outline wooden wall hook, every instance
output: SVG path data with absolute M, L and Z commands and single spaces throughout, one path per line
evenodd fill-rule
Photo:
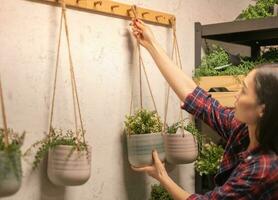
M 100 5 L 102 5 L 102 1 L 95 1 L 94 3 L 94 7 L 96 7 L 98 5 L 102 6 Z

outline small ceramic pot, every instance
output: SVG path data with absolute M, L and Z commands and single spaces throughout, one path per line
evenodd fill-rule
M 127 135 L 128 160 L 130 164 L 136 167 L 140 167 L 152 165 L 153 164 L 153 160 L 152 155 L 153 150 L 157 150 L 160 160 L 163 161 L 165 160 L 165 154 L 163 141 L 163 137 L 161 133 L 152 133 L 150 134 L 131 135 Z
M 198 154 L 198 145 L 196 140 L 190 132 L 185 131 L 184 134 L 176 133 L 178 134 L 163 134 L 164 140 L 167 163 L 168 162 L 172 164 L 186 164 L 194 162 L 197 158 Z
M 91 148 L 92 147 L 88 146 L 88 151 L 82 151 L 74 150 L 72 146 L 68 145 L 59 145 L 49 151 L 48 156 L 48 162 L 47 171 L 48 177 L 53 184 L 60 186 L 75 186 L 84 184 L 90 178 L 91 170 Z
M 0 151 L 0 197 L 2 197 L 9 196 L 14 194 L 20 189 L 22 177 L 21 158 L 20 152 L 16 152 L 8 153 L 4 151 Z

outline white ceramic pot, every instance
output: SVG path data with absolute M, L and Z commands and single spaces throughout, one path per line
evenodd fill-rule
M 73 150 L 73 147 L 69 145 L 59 145 L 49 151 L 48 156 L 48 160 L 47 173 L 50 180 L 53 184 L 61 186 L 75 186 L 84 184 L 90 178 L 91 170 L 91 148 L 92 147 L 88 146 L 88 151 L 83 151 Z
M 178 134 L 180 133 L 174 134 L 166 134 L 163 136 L 164 138 L 166 157 L 167 162 L 171 163 L 172 164 L 185 164 L 194 162 L 197 158 L 198 154 L 198 145 L 196 140 L 190 132 L 185 131 L 184 134 Z
M 0 151 L 0 197 L 2 197 L 9 196 L 14 194 L 20 189 L 22 177 L 21 158 L 20 152 L 6 153 L 8 152 Z
M 127 138 L 128 158 L 130 164 L 136 167 L 140 167 L 152 165 L 153 164 L 153 160 L 152 155 L 153 150 L 157 150 L 160 160 L 163 161 L 165 160 L 165 154 L 163 141 L 163 137 L 161 133 L 150 133 L 152 134 L 148 134 L 128 135 Z

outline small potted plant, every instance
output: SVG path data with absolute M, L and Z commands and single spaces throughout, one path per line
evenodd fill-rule
M 90 177 L 91 171 L 91 147 L 85 141 L 81 141 L 81 138 L 77 136 L 81 134 L 81 130 L 76 130 L 79 132 L 77 133 L 71 130 L 67 130 L 65 134 L 61 129 L 55 129 L 51 128 L 51 133 L 44 139 L 32 145 L 32 147 L 36 147 L 39 149 L 36 153 L 35 158 L 33 162 L 33 169 L 37 168 L 41 161 L 48 155 L 47 169 L 47 173 L 50 181 L 56 185 L 63 186 L 72 186 L 81 185 L 85 183 Z M 29 149 L 26 154 L 31 150 Z
M 5 131 L 4 129 L 0 129 L 0 197 L 10 196 L 11 195 L 15 193 L 20 189 L 22 177 L 21 158 L 21 151 L 20 149 L 23 143 L 24 138 L 25 136 L 25 132 L 21 135 L 19 135 L 12 130 L 13 129 L 8 129 Z
M 166 132 L 164 135 L 164 142 L 165 146 L 166 158 L 167 162 L 171 163 L 172 164 L 185 164 L 193 162 L 197 159 L 198 153 L 198 144 L 201 139 L 201 136 L 199 132 L 192 123 L 185 125 L 183 120 L 180 121 L 171 125 L 166 128 Z
M 239 55 L 232 55 L 219 46 L 213 45 L 212 48 L 208 54 L 202 58 L 201 65 L 195 71 L 194 79 L 197 84 L 206 91 L 211 92 L 212 96 L 218 100 L 225 106 L 232 107 L 234 106 L 234 97 L 239 90 L 241 89 L 243 80 L 248 72 L 254 68 L 255 64 L 251 60 L 241 58 Z
M 160 185 L 154 184 L 153 186 L 152 184 L 151 195 L 151 196 L 149 200 L 175 200 L 172 197 L 164 187 Z
M 162 130 L 162 123 L 160 118 L 155 111 L 149 111 L 145 109 L 141 109 L 136 111 L 134 115 L 126 116 L 125 127 L 125 131 L 127 135 L 128 159 L 131 165 L 138 167 L 147 166 L 152 164 L 153 162 L 152 154 L 153 150 L 157 151 L 160 159 L 163 161 L 165 160 L 165 154 L 163 141 Z
M 222 146 L 221 145 L 217 145 L 213 142 L 208 140 L 207 142 L 203 143 L 198 157 L 196 162 L 195 163 L 195 168 L 196 170 L 202 178 L 202 181 L 207 188 L 205 189 L 209 190 L 214 188 L 214 183 L 213 178 L 214 176 L 217 172 L 219 168 L 223 158 L 224 150 Z

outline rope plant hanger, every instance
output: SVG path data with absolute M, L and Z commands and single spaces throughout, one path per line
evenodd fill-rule
M 9 146 L 8 130 L 6 115 L 5 111 L 5 107 L 3 94 L 2 81 L 0 76 L 0 91 L 1 107 L 2 112 L 3 128 L 3 133 L 4 137 L 3 138 L 5 149 Z
M 140 45 L 138 40 L 137 39 L 136 44 L 138 52 L 139 64 L 139 85 L 140 103 L 140 109 L 143 109 L 143 100 L 142 77 L 142 70 L 143 68 L 144 75 L 146 79 L 147 84 L 149 92 L 151 96 L 151 97 L 155 112 L 158 113 L 158 112 L 154 97 L 151 87 L 149 79 L 144 62 L 142 56 Z M 134 16 L 133 20 L 137 19 L 138 14 L 137 16 L 136 6 L 134 5 L 131 10 L 133 12 L 133 16 Z M 133 84 L 132 87 L 131 97 L 130 110 L 130 115 L 132 114 L 133 100 Z
M 181 57 L 179 48 L 178 43 L 176 32 L 176 23 L 175 19 L 171 19 L 171 23 L 173 32 L 173 42 L 172 51 L 171 55 L 172 59 L 181 70 L 183 69 L 182 66 Z M 170 86 L 168 84 L 167 88 L 165 105 L 164 118 L 164 131 L 162 132 L 166 133 L 167 120 L 169 103 L 170 90 Z M 180 110 L 179 117 L 180 118 L 181 126 L 182 127 L 184 127 L 184 123 L 185 119 L 183 116 L 183 112 L 181 108 Z M 182 128 L 183 135 L 183 137 L 185 133 L 184 128 Z M 182 105 L 182 102 L 179 104 Z
M 74 112 L 75 133 L 71 132 L 73 134 L 68 137 L 68 132 L 65 138 L 61 137 L 60 139 L 61 143 L 55 146 L 55 142 L 51 146 L 48 152 L 48 159 L 47 172 L 49 180 L 54 184 L 60 186 L 72 186 L 81 185 L 88 181 L 90 177 L 91 173 L 91 146 L 87 145 L 85 140 L 84 133 L 83 123 L 80 109 L 80 105 L 78 96 L 77 87 L 72 58 L 70 44 L 69 33 L 66 14 L 66 6 L 64 0 L 61 2 L 62 10 L 60 23 L 59 38 L 57 52 L 56 64 L 52 98 L 49 128 L 48 135 L 50 139 L 54 133 L 54 138 L 56 137 L 55 133 L 52 127 L 54 108 L 56 88 L 58 68 L 58 63 L 60 55 L 61 36 L 63 21 L 66 34 L 67 48 L 68 52 L 71 87 Z M 78 120 L 81 127 L 81 136 L 80 138 L 78 126 Z
M 81 131 L 82 142 L 85 143 L 85 136 L 84 138 L 85 133 L 82 118 L 79 100 L 77 88 L 76 80 L 72 58 L 72 55 L 70 45 L 69 33 L 67 19 L 66 10 L 66 6 L 64 0 L 62 0 L 61 3 L 62 8 L 60 21 L 59 34 L 58 44 L 57 51 L 56 59 L 55 72 L 52 97 L 51 104 L 50 116 L 48 134 L 50 137 L 53 133 L 53 125 L 52 127 L 53 120 L 54 108 L 55 104 L 56 90 L 57 82 L 58 70 L 60 55 L 61 38 L 63 22 L 64 22 L 64 26 L 66 35 L 66 39 L 68 52 L 69 64 L 70 75 L 71 85 L 71 89 L 73 102 L 74 114 L 75 132 L 77 140 L 77 146 L 80 142 L 81 144 L 78 128 L 78 120 L 79 120 Z

